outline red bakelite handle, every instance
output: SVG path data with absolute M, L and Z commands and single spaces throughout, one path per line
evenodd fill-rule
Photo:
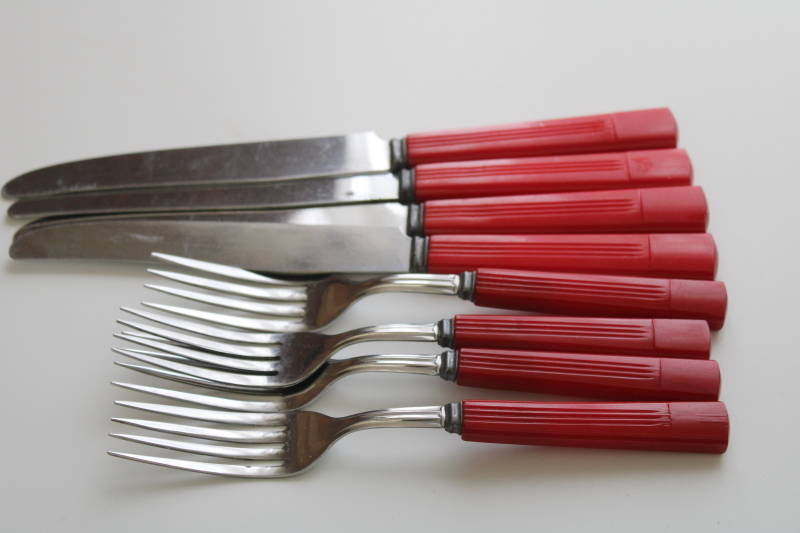
M 723 327 L 727 305 L 727 294 L 724 282 L 712 281 L 642 278 L 631 277 L 540 272 L 492 269 L 479 269 L 476 274 L 474 301 L 476 305 L 492 308 L 590 316 L 636 317 L 701 319 L 708 321 L 710 328 L 716 330 Z
M 572 353 L 542 352 L 493 349 L 463 348 L 458 351 L 456 384 L 463 386 L 621 400 L 659 401 L 717 401 L 720 387 L 720 373 L 717 361 Z
M 592 116 L 467 129 L 415 134 L 406 137 L 406 147 L 409 166 L 438 162 L 585 153 L 674 148 L 677 144 L 677 125 L 669 109 L 663 108 Z
M 414 190 L 416 202 L 442 199 L 555 193 L 560 192 L 679 186 L 692 185 L 692 167 L 687 153 L 681 149 L 667 149 L 612 153 L 440 163 L 420 165 L 415 168 Z
M 708 322 L 700 320 L 660 319 L 637 319 L 492 315 L 456 315 L 454 321 L 454 348 L 498 348 L 608 354 L 693 359 L 706 359 L 710 357 L 711 338 Z
M 424 204 L 423 229 L 425 235 L 448 234 L 463 234 L 622 233 L 705 233 L 709 210 L 701 187 L 669 187 L 664 188 L 579 192 L 553 194 L 441 200 L 429 201 Z
M 503 268 L 521 270 L 552 271 L 669 278 L 714 280 L 718 254 L 711 234 L 582 234 L 578 235 L 433 235 L 428 238 L 427 270 L 431 273 L 457 274 L 482 268 Z
M 727 448 L 730 422 L 723 402 L 616 403 L 523 402 L 463 400 L 462 439 L 468 441 L 510 444 L 612 449 L 684 452 L 722 454 Z

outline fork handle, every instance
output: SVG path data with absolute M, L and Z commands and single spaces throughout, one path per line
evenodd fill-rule
M 699 319 L 708 321 L 710 328 L 716 330 L 723 327 L 727 305 L 727 294 L 724 282 L 714 281 L 642 278 L 632 277 L 490 269 L 478 269 L 474 277 L 464 276 L 465 280 L 474 280 L 474 285 L 461 293 L 470 296 L 476 305 L 483 307 L 552 313 L 597 316 Z
M 414 269 L 419 270 L 424 257 L 428 273 L 456 274 L 481 268 L 496 268 L 669 278 L 714 280 L 717 263 L 717 251 L 711 234 L 692 234 L 525 235 L 435 235 L 415 241 Z
M 462 348 L 457 352 L 455 382 L 462 386 L 618 400 L 663 401 L 717 401 L 720 389 L 720 373 L 717 361 L 573 353 L 566 353 L 474 348 Z
M 495 126 L 414 134 L 408 135 L 405 140 L 406 155 L 409 166 L 438 162 L 505 158 L 666 148 L 674 148 L 677 144 L 677 125 L 671 112 L 664 108 L 571 118 L 541 121 Z
M 702 453 L 723 454 L 728 448 L 729 422 L 726 406 L 721 402 L 617 403 L 526 402 L 463 400 L 461 435 L 464 441 L 527 445 Z
M 711 338 L 708 322 L 700 320 L 658 319 L 630 319 L 489 315 L 458 315 L 454 318 L 452 337 L 449 348 L 494 348 L 630 355 L 692 359 L 708 359 L 710 355 Z
M 663 188 L 579 192 L 553 194 L 438 200 L 411 206 L 408 229 L 410 235 L 469 234 L 610 233 L 705 233 L 708 216 L 708 207 L 701 187 L 665 187 Z
M 411 170 L 403 170 L 410 195 L 408 203 L 447 199 L 532 194 L 546 194 L 563 192 L 680 186 L 691 186 L 693 175 L 692 165 L 686 151 L 681 149 L 664 149 L 625 152 L 456 162 L 420 165 Z

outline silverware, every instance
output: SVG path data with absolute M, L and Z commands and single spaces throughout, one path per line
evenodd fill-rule
M 487 307 L 551 313 L 594 316 L 684 318 L 708 320 L 712 330 L 723 326 L 727 303 L 726 289 L 723 282 L 694 280 L 675 280 L 503 270 L 484 270 L 459 274 L 400 274 L 356 282 L 341 276 L 329 276 L 320 280 L 306 282 L 269 277 L 238 268 L 164 254 L 153 254 L 157 259 L 221 277 L 243 281 L 248 285 L 157 269 L 148 269 L 150 273 L 181 283 L 247 299 L 231 298 L 146 283 L 147 288 L 210 305 L 264 315 L 271 318 L 248 318 L 142 301 L 144 306 L 221 325 L 240 326 L 252 320 L 251 329 L 280 332 L 317 330 L 328 325 L 356 301 L 367 295 L 386 292 L 407 292 L 450 295 Z
M 384 141 L 371 132 L 329 137 L 157 151 L 98 158 L 52 166 L 26 173 L 8 182 L 3 189 L 3 196 L 12 198 L 130 188 L 239 183 L 389 172 L 426 163 L 550 155 L 666 148 L 675 148 L 677 141 L 677 124 L 668 109 L 649 110 L 452 131 L 410 135 L 405 139 Z
M 221 429 L 114 417 L 114 421 L 149 430 L 246 446 L 223 446 L 115 433 L 110 436 L 132 442 L 200 455 L 250 461 L 244 464 L 219 464 L 154 457 L 109 451 L 109 455 L 141 462 L 195 472 L 247 478 L 277 478 L 299 474 L 311 467 L 332 444 L 347 434 L 363 429 L 424 427 L 439 428 L 462 436 L 462 440 L 493 443 L 723 454 L 727 447 L 729 428 L 727 412 L 722 402 L 617 403 L 515 402 L 467 400 L 442 406 L 390 409 L 364 413 L 342 418 L 333 418 L 311 411 L 297 411 L 289 413 L 243 413 L 151 405 L 146 410 L 168 415 L 214 423 L 259 426 L 259 429 Z M 275 461 L 267 465 L 253 464 L 252 461 Z M 263 447 L 249 444 L 268 444 Z
M 228 185 L 113 190 L 89 193 L 41 196 L 20 199 L 10 206 L 8 213 L 12 218 L 20 218 L 109 214 L 225 210 L 280 209 L 315 206 L 358 204 L 377 202 L 399 202 L 403 204 L 413 204 L 446 199 L 578 192 L 587 191 L 688 186 L 692 180 L 692 166 L 685 151 L 676 149 L 466 162 L 419 166 L 415 169 L 404 169 L 396 175 L 391 173 Z
M 439 274 L 457 274 L 482 268 L 496 268 L 713 280 L 716 263 L 716 251 L 713 238 L 708 234 L 512 235 L 433 235 L 429 237 L 410 237 L 397 226 L 326 225 L 329 219 L 346 220 L 355 212 L 352 224 L 359 224 L 371 214 L 393 212 L 386 204 L 371 206 L 353 206 L 310 209 L 311 213 L 283 212 L 278 211 L 169 215 L 93 217 L 32 223 L 18 231 L 9 251 L 13 258 L 84 259 L 149 262 L 153 251 L 178 256 L 191 254 L 195 259 L 221 263 L 257 271 L 298 275 L 343 272 L 427 272 Z M 302 219 L 305 224 L 275 222 Z

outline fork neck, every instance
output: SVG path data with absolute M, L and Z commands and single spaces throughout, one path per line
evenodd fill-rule
M 405 408 L 398 408 L 372 411 L 341 418 L 335 419 L 338 426 L 336 430 L 336 439 L 353 432 L 366 429 L 379 428 L 444 428 L 447 416 L 445 406 L 431 406 L 429 407 Z
M 457 354 L 453 351 L 449 350 L 440 354 L 428 355 L 411 355 L 405 354 L 383 355 L 369 355 L 339 360 L 329 363 L 331 370 L 326 385 L 345 376 L 365 372 L 382 372 L 405 373 L 434 376 L 439 376 L 446 380 L 455 381 L 457 364 Z
M 356 343 L 374 341 L 427 341 L 439 342 L 442 337 L 442 321 L 435 324 L 397 324 L 365 327 L 333 335 L 328 340 L 330 350 L 335 351 Z
M 408 274 L 400 274 L 371 279 L 360 283 L 355 290 L 355 297 L 359 298 L 367 295 L 388 292 L 407 292 L 459 296 L 464 299 L 470 299 L 474 282 L 468 277 L 474 273 L 468 273 L 459 275 L 412 273 Z M 465 291 L 470 292 L 468 296 L 462 295 Z

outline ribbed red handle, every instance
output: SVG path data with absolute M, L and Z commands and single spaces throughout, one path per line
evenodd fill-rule
M 692 166 L 687 153 L 681 149 L 667 149 L 625 152 L 543 157 L 454 162 L 419 165 L 415 168 L 415 198 L 417 202 L 442 199 L 553 193 L 562 192 L 677 186 L 686 186 L 692 184 Z
M 720 384 L 719 366 L 716 361 L 592 354 L 525 351 L 496 349 L 462 348 L 458 353 L 457 384 L 471 387 L 543 393 L 618 400 L 669 401 L 714 401 L 718 399 Z
M 454 320 L 454 347 L 458 349 L 465 348 L 498 348 L 626 355 L 696 359 L 706 359 L 710 357 L 711 338 L 708 323 L 700 320 L 660 319 L 640 319 L 488 315 L 457 315 Z
M 427 268 L 429 272 L 456 274 L 481 268 L 503 268 L 521 270 L 554 271 L 687 279 L 714 279 L 717 261 L 716 247 L 710 234 L 637 234 L 583 235 L 434 235 L 429 238 Z
M 446 234 L 462 234 L 625 233 L 705 233 L 708 213 L 706 200 L 701 187 L 669 187 L 665 188 L 578 192 L 553 194 L 441 200 L 429 201 L 424 204 L 423 228 L 425 235 Z
M 677 144 L 677 125 L 669 109 L 663 108 L 592 116 L 467 129 L 415 134 L 409 135 L 406 139 L 407 156 L 410 166 L 437 162 L 586 153 L 667 148 L 674 148 Z
M 712 281 L 663 279 L 491 269 L 479 269 L 476 274 L 474 301 L 476 305 L 492 308 L 590 316 L 671 318 L 701 319 L 708 321 L 710 328 L 717 330 L 723 327 L 727 305 L 727 294 L 724 282 Z
M 470 441 L 510 444 L 611 449 L 684 452 L 722 454 L 728 447 L 729 421 L 725 405 L 720 402 L 620 403 L 519 402 L 463 400 L 462 440 Z

